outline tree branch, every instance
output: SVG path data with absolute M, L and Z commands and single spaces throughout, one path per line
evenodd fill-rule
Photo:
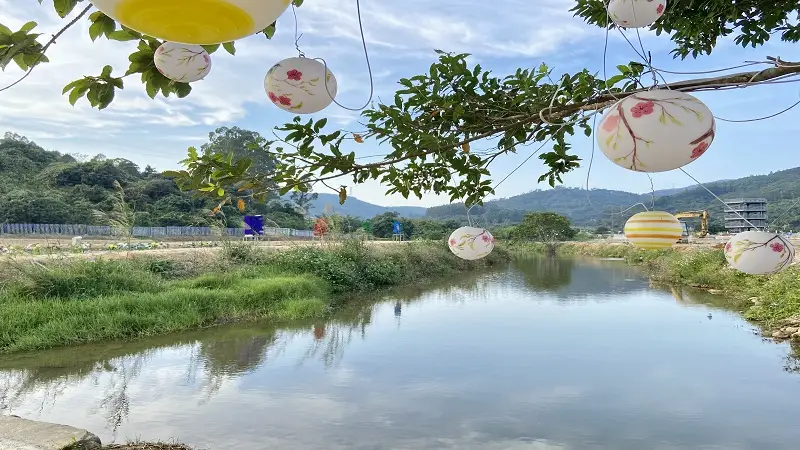
M 727 87 L 745 87 L 750 84 L 768 81 L 794 74 L 800 74 L 800 63 L 794 62 L 786 62 L 774 57 L 768 56 L 767 60 L 774 62 L 775 66 L 761 71 L 752 71 L 717 77 L 689 80 L 671 83 L 660 86 L 661 89 L 666 89 L 690 92 L 719 89 Z M 617 92 L 600 95 L 589 100 L 560 107 L 546 108 L 541 111 L 550 112 L 547 121 L 552 122 L 582 112 L 602 110 L 625 98 L 649 90 L 644 88 L 625 92 Z M 491 137 L 515 127 L 543 123 L 539 115 L 533 114 L 493 130 L 459 141 L 456 146 Z
M 20 83 L 27 78 L 38 65 L 45 53 L 51 45 L 55 43 L 58 38 L 81 19 L 87 13 L 94 7 L 91 4 L 83 10 L 72 20 L 54 35 L 52 37 L 43 47 L 39 56 L 36 61 L 32 64 L 28 70 L 21 78 L 7 86 L 0 89 L 0 92 L 10 89 Z

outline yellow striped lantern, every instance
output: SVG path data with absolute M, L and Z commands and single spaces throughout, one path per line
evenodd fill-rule
M 682 233 L 682 226 L 678 219 L 669 213 L 660 211 L 648 211 L 635 214 L 626 222 L 624 229 L 624 233 L 627 238 L 634 246 L 644 249 L 659 249 L 668 248 L 680 240 Z
M 219 44 L 247 37 L 263 30 L 275 21 L 288 7 L 291 0 L 91 0 L 95 7 L 110 17 L 133 30 L 164 40 L 182 44 L 205 45 Z

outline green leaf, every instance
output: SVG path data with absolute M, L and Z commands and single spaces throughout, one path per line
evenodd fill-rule
M 136 36 L 125 30 L 117 30 L 107 34 L 108 39 L 119 41 L 130 41 L 139 40 L 139 37 Z
M 78 100 L 82 97 L 89 91 L 90 87 L 87 83 L 86 85 L 79 85 L 75 87 L 72 91 L 69 96 L 69 103 L 74 107 Z
M 224 49 L 230 54 L 235 56 L 236 52 L 236 51 L 234 42 L 225 42 L 227 43 L 222 44 Z
M 212 54 L 219 49 L 220 45 L 221 44 L 214 44 L 212 45 L 205 45 L 201 46 L 206 50 L 207 53 Z
M 102 22 L 95 22 L 90 25 L 89 30 L 90 40 L 95 41 L 103 32 L 103 26 Z
M 267 39 L 271 39 L 274 35 L 276 31 L 276 23 L 273 23 L 267 27 L 263 30 L 262 31 L 265 35 Z
M 54 7 L 59 17 L 63 18 L 67 16 L 74 9 L 78 2 L 78 0 L 54 0 Z
M 38 25 L 37 22 L 33 21 L 29 21 L 22 26 L 20 30 L 21 31 L 25 33 L 27 33 L 32 30 Z

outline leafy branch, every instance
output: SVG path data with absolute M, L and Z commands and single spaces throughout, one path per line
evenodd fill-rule
M 467 205 L 480 203 L 493 189 L 489 166 L 498 156 L 517 152 L 520 147 L 551 142 L 551 148 L 538 156 L 548 170 L 537 179 L 555 185 L 568 172 L 578 167 L 580 159 L 571 153 L 567 139 L 579 128 L 589 137 L 592 132 L 589 122 L 593 112 L 603 110 L 623 98 L 643 91 L 641 80 L 645 66 L 634 62 L 616 67 L 620 72 L 606 81 L 585 70 L 572 75 L 566 73 L 555 83 L 551 71 L 544 63 L 535 70 L 519 69 L 513 75 L 497 78 L 477 65 L 468 67 L 466 54 L 454 54 L 438 51 L 439 59 L 426 74 L 399 80 L 400 88 L 391 104 L 381 103 L 362 112 L 362 131 L 327 130 L 327 119 L 304 121 L 298 116 L 292 122 L 277 128 L 276 139 L 263 143 L 260 149 L 276 158 L 275 170 L 257 176 L 245 175 L 247 161 L 229 159 L 224 155 L 191 155 L 183 162 L 187 170 L 168 173 L 184 187 L 206 193 L 227 203 L 242 196 L 240 188 L 263 195 L 270 189 L 277 189 L 282 193 L 346 176 L 355 184 L 374 179 L 388 186 L 387 194 L 398 193 L 406 197 L 412 194 L 419 197 L 428 192 L 449 194 L 452 200 L 464 200 Z M 689 92 L 739 86 L 778 79 L 800 73 L 800 65 L 771 58 L 774 66 L 765 70 L 671 83 L 661 87 Z M 348 145 L 363 143 L 367 139 L 389 146 L 392 151 L 376 162 L 358 163 L 355 151 L 348 151 Z M 491 142 L 491 148 L 474 152 L 470 145 L 478 141 Z M 347 191 L 338 189 L 344 201 Z

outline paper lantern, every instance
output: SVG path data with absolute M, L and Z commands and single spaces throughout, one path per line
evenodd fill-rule
M 637 93 L 619 101 L 606 112 L 595 132 L 599 147 L 606 157 L 616 164 L 630 170 L 642 172 L 662 172 L 677 169 L 690 163 L 705 153 L 714 139 L 716 126 L 713 115 L 706 105 L 696 98 L 683 92 L 659 89 Z
M 156 50 L 154 58 L 155 65 L 159 72 L 166 77 L 174 81 L 187 83 L 197 81 L 203 79 L 211 71 L 211 61 L 210 56 L 202 46 L 181 44 L 170 42 L 165 42 Z
M 465 226 L 454 231 L 449 238 L 449 248 L 457 257 L 467 260 L 478 260 L 490 254 L 494 247 L 495 239 L 487 229 Z
M 134 30 L 164 40 L 188 44 L 206 45 L 223 43 L 243 38 L 261 31 L 273 23 L 289 6 L 291 0 L 91 0 L 94 6 L 113 19 Z
M 745 231 L 732 237 L 725 246 L 724 251 L 725 257 L 731 267 L 742 272 L 753 275 L 761 275 L 777 273 L 785 269 L 793 262 L 795 255 L 795 249 L 789 240 L 777 234 L 760 231 Z
M 264 81 L 264 87 L 270 100 L 277 106 L 286 111 L 297 114 L 307 114 L 319 112 L 331 104 L 337 93 L 337 82 L 330 70 L 325 71 L 325 65 L 317 60 L 303 57 L 295 57 L 280 61 L 269 70 Z
M 617 26 L 627 28 L 641 28 L 648 27 L 663 15 L 666 8 L 667 0 L 611 0 L 608 5 L 608 11 L 611 18 Z
M 629 241 L 636 247 L 646 249 L 658 249 L 669 248 L 681 238 L 683 229 L 679 220 L 670 213 L 658 211 L 650 211 L 634 214 L 626 223 L 624 229 L 624 233 Z

